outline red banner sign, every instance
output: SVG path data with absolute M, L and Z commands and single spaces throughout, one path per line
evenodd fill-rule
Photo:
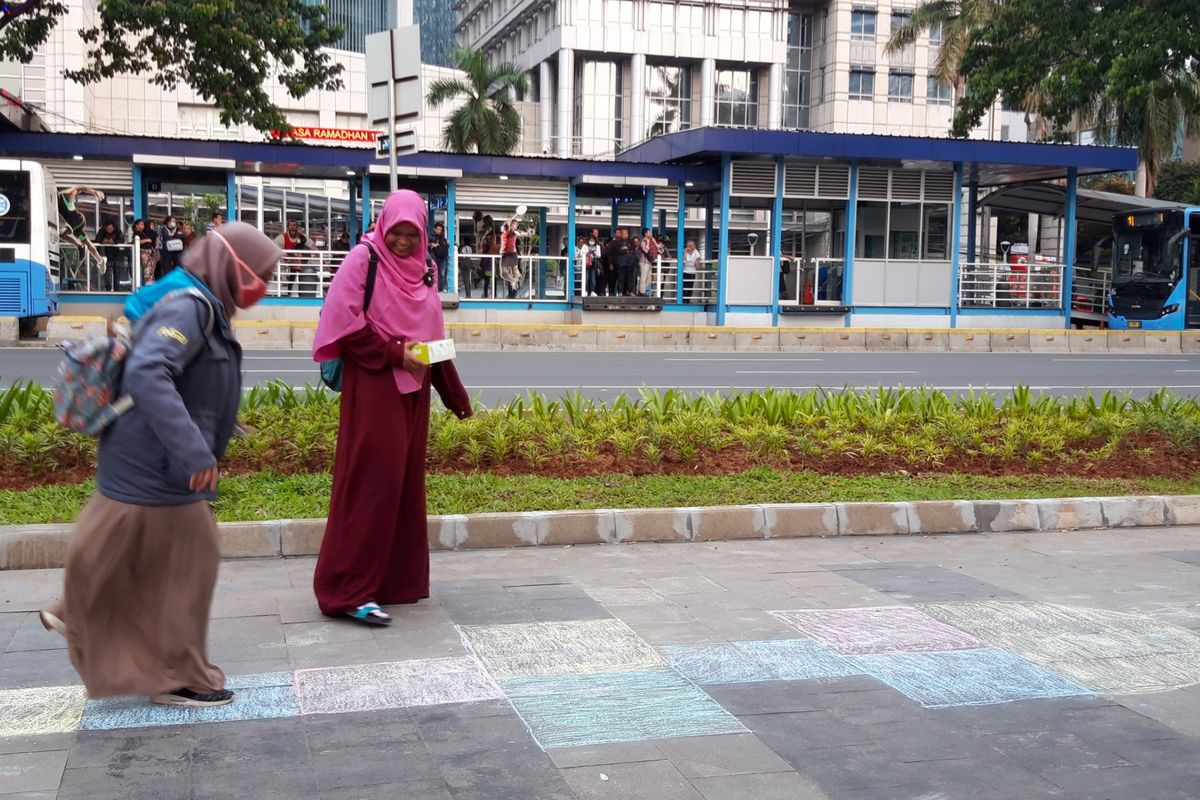
M 376 131 L 347 129 L 312 127 L 297 126 L 292 128 L 289 135 L 291 139 L 313 140 L 344 143 L 353 143 L 373 145 L 380 132 Z M 275 138 L 282 138 L 280 132 L 274 132 Z

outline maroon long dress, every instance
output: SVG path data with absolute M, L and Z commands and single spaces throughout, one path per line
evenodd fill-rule
M 382 605 L 412 603 L 429 596 L 429 557 L 427 529 L 425 468 L 431 386 L 435 386 L 446 405 L 460 417 L 470 416 L 470 400 L 451 361 L 427 369 L 421 390 L 401 395 L 396 386 L 392 368 L 403 361 L 403 343 L 390 343 L 368 327 L 342 338 L 343 384 L 330 511 L 314 575 L 314 588 L 321 612 L 335 617 L 373 600 Z

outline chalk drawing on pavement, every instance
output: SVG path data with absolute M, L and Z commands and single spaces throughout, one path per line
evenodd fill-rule
M 461 630 L 468 644 L 496 677 L 580 674 L 657 669 L 666 665 L 664 659 L 623 621 L 610 619 L 580 621 L 463 626 Z
M 842 677 L 861 674 L 861 670 L 850 661 L 817 642 L 805 639 L 740 641 L 717 644 L 673 645 L 660 648 L 674 668 L 700 685 Z
M 1200 636 L 1188 629 L 1135 614 L 1038 602 L 979 601 L 922 605 L 918 607 L 931 616 L 1058 673 L 1094 691 L 1106 694 L 1138 694 L 1180 688 L 1200 683 Z
M 82 686 L 56 686 L 0 690 L 0 738 L 72 732 L 77 729 L 82 716 L 86 700 L 86 692 Z
M 855 656 L 851 658 L 861 672 L 885 683 L 926 708 L 992 704 L 1014 701 L 1089 695 L 1094 693 L 1054 672 L 1004 651 L 985 649 Z
M 500 682 L 508 698 L 543 748 L 571 747 L 678 737 L 742 733 L 747 730 L 740 721 L 694 684 L 669 668 L 655 670 L 588 674 L 501 678 Z
M 482 701 L 502 698 L 504 694 L 478 658 L 467 656 L 302 670 L 296 672 L 295 685 L 301 714 L 331 714 Z
M 978 638 L 938 620 L 909 605 L 843 609 L 815 609 L 769 612 L 773 617 L 807 635 L 842 655 L 859 655 L 898 652 L 936 652 L 964 649 L 978 649 L 986 646 Z
M 249 688 L 240 690 L 234 703 L 213 708 L 194 708 L 151 704 L 143 697 L 105 699 L 88 701 L 79 730 L 108 730 L 137 728 L 294 717 L 299 711 L 292 687 L 288 685 Z

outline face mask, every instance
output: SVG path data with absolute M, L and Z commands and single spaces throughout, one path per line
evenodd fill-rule
M 176 229 L 176 224 L 172 222 L 172 223 L 168 224 L 167 226 L 168 230 L 173 231 Z
M 267 284 L 238 256 L 227 239 L 214 230 L 210 233 L 219 239 L 235 262 L 238 269 L 238 288 L 235 303 L 237 307 L 243 309 L 251 307 L 259 301 L 266 295 L 268 288 Z

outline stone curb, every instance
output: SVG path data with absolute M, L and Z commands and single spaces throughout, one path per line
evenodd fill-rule
M 428 518 L 429 545 L 433 551 L 650 542 L 674 542 L 916 534 L 921 535 L 1101 530 L 1119 528 L 1200 525 L 1200 495 L 1190 496 L 1142 496 L 986 501 L 935 501 L 856 503 L 770 504 L 677 508 L 552 511 L 434 516 Z M 325 522 L 321 519 L 220 523 L 221 552 L 224 558 L 294 557 L 315 555 L 319 549 Z M 70 524 L 0 526 L 0 570 L 58 568 L 65 563 Z

